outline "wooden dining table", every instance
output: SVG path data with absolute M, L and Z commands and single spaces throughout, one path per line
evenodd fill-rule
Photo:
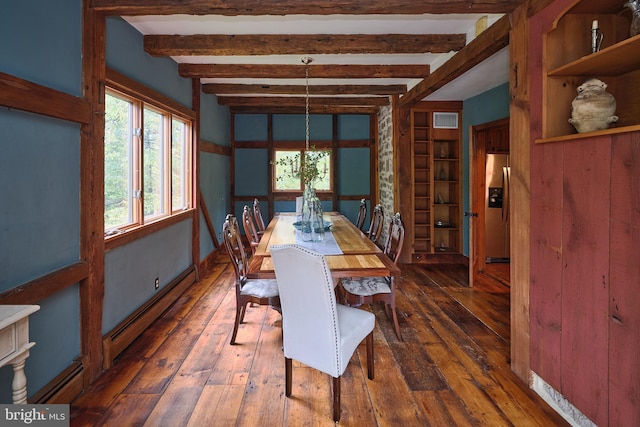
M 332 224 L 329 229 L 343 254 L 326 255 L 327 262 L 334 279 L 349 277 L 392 276 L 400 275 L 400 270 L 382 250 L 372 242 L 369 238 L 344 216 L 337 212 L 329 212 L 324 214 L 324 220 Z M 274 245 L 301 243 L 296 240 L 296 229 L 294 225 L 297 219 L 295 213 L 277 213 L 269 223 L 254 254 L 249 261 L 247 278 L 275 278 L 273 266 L 270 255 L 269 248 Z

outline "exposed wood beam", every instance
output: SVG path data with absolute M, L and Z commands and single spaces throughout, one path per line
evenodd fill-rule
M 91 7 L 110 15 L 154 15 L 187 14 L 197 15 L 216 14 L 231 16 L 244 15 L 275 15 L 298 14 L 311 15 L 352 14 L 429 14 L 472 13 L 505 13 L 513 11 L 524 0 L 424 0 L 420 1 L 410 0 L 388 0 L 377 2 L 364 2 L 360 0 L 343 0 L 339 2 L 328 0 L 291 1 L 271 0 L 239 0 L 235 1 L 221 0 L 183 0 L 178 2 L 174 0 L 91 0 Z
M 301 96 L 299 97 L 255 97 L 245 96 L 231 97 L 219 96 L 218 101 L 219 105 L 234 106 L 271 106 L 294 107 L 305 107 L 306 103 L 306 98 Z M 309 100 L 309 106 L 384 106 L 389 104 L 389 97 L 311 97 Z
M 401 107 L 409 107 L 413 104 L 420 101 L 425 97 L 434 92 L 479 64 L 509 44 L 509 33 L 511 29 L 509 15 L 505 15 L 477 37 L 450 59 L 409 91 L 406 95 L 402 96 L 399 103 Z
M 238 56 L 295 54 L 299 55 L 330 54 L 378 54 L 443 53 L 460 50 L 466 43 L 466 34 L 241 34 L 235 35 L 200 34 L 196 35 L 144 35 L 144 50 L 152 56 L 180 56 L 199 55 Z
M 179 64 L 178 69 L 181 76 L 192 78 L 273 78 L 280 79 L 305 78 L 305 65 L 251 64 Z M 332 78 L 336 79 L 343 78 L 424 78 L 430 74 L 430 65 L 419 65 L 404 64 L 400 65 L 309 65 L 309 78 Z
M 86 100 L 60 91 L 7 74 L 0 72 L 0 105 L 5 107 L 12 108 L 79 123 L 87 124 L 91 122 L 91 109 Z
M 227 94 L 281 94 L 302 95 L 306 94 L 306 87 L 302 85 L 235 84 L 203 84 L 202 89 L 204 93 L 220 95 Z M 308 92 L 312 95 L 384 95 L 403 94 L 407 92 L 407 85 L 311 85 Z
M 287 106 L 273 105 L 271 106 L 230 106 L 230 110 L 232 113 L 259 114 L 269 113 L 276 114 L 305 114 L 305 106 Z M 379 107 L 375 106 L 344 106 L 322 105 L 318 105 L 316 106 L 310 106 L 309 111 L 313 114 L 377 114 Z
M 0 304 L 36 304 L 45 299 L 87 278 L 89 273 L 89 265 L 87 261 L 80 261 L 10 289 L 0 292 Z

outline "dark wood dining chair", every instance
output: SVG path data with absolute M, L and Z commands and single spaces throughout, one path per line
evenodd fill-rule
M 285 395 L 290 398 L 292 389 L 292 359 L 332 376 L 333 380 L 333 422 L 339 421 L 341 410 L 340 380 L 357 347 L 364 340 L 366 344 L 368 379 L 374 380 L 374 355 L 373 330 L 375 326 L 375 316 L 368 311 L 337 304 L 334 289 L 334 283 L 325 256 L 296 245 L 275 245 L 270 248 L 274 268 L 279 287 L 282 311 L 283 345 L 285 364 Z
M 377 242 L 379 239 L 383 228 L 384 222 L 384 212 L 381 204 L 377 204 L 374 209 L 371 216 L 370 223 L 370 227 L 367 234 L 370 240 L 377 244 Z
M 248 206 L 246 204 L 243 209 L 242 217 L 242 221 L 245 234 L 246 238 L 248 239 L 252 254 L 255 253 L 256 249 L 259 244 L 260 240 L 260 236 L 258 232 L 252 215 Z
M 247 279 L 248 260 L 235 215 L 228 214 L 223 225 L 222 232 L 225 247 L 230 258 L 236 277 L 235 285 L 236 297 L 236 313 L 233 332 L 231 337 L 230 344 L 234 346 L 239 326 L 243 321 L 246 310 L 248 304 L 268 305 L 280 312 L 280 302 L 277 281 L 273 279 Z
M 380 301 L 384 302 L 386 314 L 393 322 L 397 337 L 402 340 L 400 328 L 396 311 L 396 290 L 395 277 L 375 277 L 345 278 L 341 280 L 340 287 L 341 285 L 340 293 L 347 304 L 351 306 L 359 306 L 365 304 L 370 304 Z M 405 230 L 399 213 L 396 213 L 389 224 L 388 233 L 383 252 L 397 265 L 401 253 L 404 240 Z
M 257 230 L 258 234 L 263 234 L 266 228 L 266 226 L 263 218 L 261 212 L 259 199 L 255 198 L 253 204 L 253 214 L 255 223 L 257 227 Z
M 367 211 L 366 200 L 363 198 L 360 203 L 358 214 L 355 225 L 360 230 L 362 230 L 364 223 L 366 219 Z

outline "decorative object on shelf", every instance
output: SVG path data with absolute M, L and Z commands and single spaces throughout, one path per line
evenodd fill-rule
M 440 149 L 439 156 L 442 160 L 443 159 L 447 158 L 447 148 L 445 144 L 443 142 L 441 145 L 440 143 Z
M 604 36 L 602 32 L 600 32 L 598 25 L 598 20 L 593 20 L 592 25 L 591 33 L 591 37 L 592 53 L 598 52 L 600 50 Z
M 589 132 L 606 129 L 613 123 L 617 122 L 618 118 L 615 114 L 616 106 L 616 101 L 614 97 L 606 91 L 607 84 L 598 79 L 593 78 L 588 80 L 577 88 L 578 95 L 573 99 L 571 107 L 571 117 L 568 121 L 574 126 L 579 133 Z
M 446 172 L 444 167 L 445 166 L 441 167 L 439 175 L 439 179 L 442 181 L 445 181 L 447 178 Z
M 628 0 L 623 6 L 630 9 L 632 13 L 632 17 L 630 27 L 630 36 L 632 37 L 640 33 L 640 0 Z
M 445 203 L 443 197 L 441 193 L 438 193 L 437 199 L 439 204 L 443 204 Z

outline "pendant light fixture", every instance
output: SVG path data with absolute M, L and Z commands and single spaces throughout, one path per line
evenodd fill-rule
M 302 57 L 301 60 L 304 65 L 305 63 L 305 86 L 306 90 L 305 103 L 305 149 L 309 151 L 309 141 L 310 137 L 309 128 L 309 96 L 310 98 L 309 91 L 309 65 L 312 61 L 312 57 Z

